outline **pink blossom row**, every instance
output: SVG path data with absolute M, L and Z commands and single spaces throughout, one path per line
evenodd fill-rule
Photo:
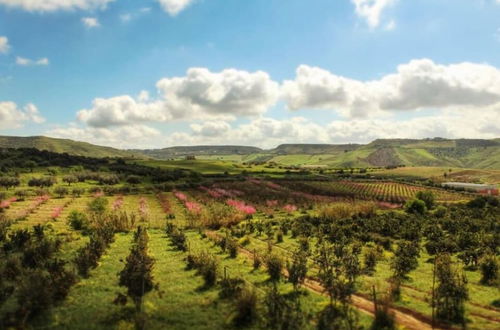
M 12 203 L 18 200 L 17 199 L 16 197 L 12 197 L 8 199 L 1 202 L 0 203 L 0 209 L 9 208 Z
M 246 204 L 245 202 L 232 199 L 230 199 L 225 202 L 228 204 L 228 205 L 233 207 L 244 214 L 251 215 L 257 212 L 256 211 L 255 207 Z

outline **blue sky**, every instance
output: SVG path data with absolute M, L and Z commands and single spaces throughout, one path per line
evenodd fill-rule
M 500 136 L 500 1 L 495 0 L 226 0 L 0 0 L 0 135 L 44 135 L 76 139 L 124 148 L 166 147 L 171 145 L 232 143 L 271 147 L 280 143 L 308 142 L 321 143 L 366 142 L 376 138 L 403 137 L 463 137 L 492 138 Z

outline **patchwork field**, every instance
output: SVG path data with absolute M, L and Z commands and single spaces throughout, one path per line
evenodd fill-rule
M 376 308 L 373 292 L 381 299 L 389 296 L 395 282 L 393 266 L 402 242 L 418 241 L 420 248 L 413 267 L 399 281 L 400 297 L 391 300 L 387 310 L 400 327 L 410 329 L 445 327 L 451 324 L 433 317 L 432 305 L 434 266 L 430 260 L 436 259 L 435 229 L 417 234 L 423 228 L 444 228 L 448 240 L 458 240 L 451 256 L 454 267 L 459 267 L 467 279 L 467 298 L 464 302 L 465 322 L 470 329 L 497 329 L 500 323 L 499 291 L 481 282 L 481 272 L 473 265 L 480 261 L 481 255 L 469 255 L 470 248 L 477 249 L 483 244 L 492 245 L 488 239 L 475 242 L 473 248 L 463 243 L 463 234 L 488 235 L 498 228 L 498 208 L 487 208 L 479 213 L 463 213 L 468 209 L 463 205 L 472 197 L 447 191 L 393 182 L 268 180 L 255 178 L 217 182 L 183 190 L 108 194 L 98 191 L 77 196 L 59 196 L 52 191 L 22 199 L 8 198 L 2 203 L 3 255 L 2 271 L 6 274 L 11 261 L 26 258 L 27 249 L 41 239 L 59 241 L 53 252 L 39 257 L 64 262 L 64 276 L 71 276 L 64 297 L 52 296 L 45 307 L 35 309 L 39 296 L 26 297 L 15 283 L 29 277 L 31 271 L 25 270 L 0 282 L 5 293 L 1 301 L 0 313 L 2 327 L 15 326 L 61 329 L 98 329 L 142 327 L 150 329 L 209 329 L 229 327 L 269 328 L 269 322 L 284 322 L 288 319 L 294 320 L 302 329 L 319 327 L 329 306 L 344 306 L 341 329 L 351 322 L 368 329 L 373 322 Z M 147 229 L 143 252 L 154 261 L 148 272 L 152 285 L 135 303 L 120 278 L 141 233 L 137 228 Z M 329 291 L 325 279 L 325 265 L 320 256 L 330 248 L 342 250 L 356 266 L 353 271 L 341 260 L 331 265 L 340 272 L 354 271 L 351 279 L 334 277 L 336 285 L 347 285 L 346 301 L 335 291 Z M 402 204 L 417 197 L 423 190 L 435 196 L 435 203 L 458 203 L 459 207 L 438 215 L 437 210 L 428 210 L 425 217 L 404 213 Z M 104 228 L 112 228 L 111 239 L 103 247 L 95 263 L 82 273 L 82 255 Z M 447 224 L 458 214 L 482 218 L 473 228 L 450 232 Z M 24 247 L 11 248 L 21 231 L 28 237 Z M 295 283 L 291 277 L 298 261 L 305 270 Z M 276 316 L 269 305 L 269 300 L 281 302 L 282 313 Z M 255 300 L 255 310 L 242 309 L 241 304 L 249 304 L 247 294 Z M 212 260 L 212 281 L 206 273 L 205 260 Z M 72 220 L 75 213 L 87 219 L 78 226 Z M 51 296 L 51 290 L 60 289 L 53 281 L 43 293 Z M 31 231 L 39 225 L 43 226 L 44 237 Z M 38 282 L 22 285 L 36 291 Z M 272 272 L 274 259 L 279 263 L 278 273 Z M 376 256 L 374 266 L 367 259 L 371 254 Z M 41 263 L 33 270 L 44 269 Z M 86 182 L 90 187 L 98 184 Z

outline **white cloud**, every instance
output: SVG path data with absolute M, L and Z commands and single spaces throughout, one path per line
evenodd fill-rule
M 49 65 L 49 61 L 48 58 L 41 58 L 37 60 L 34 60 L 26 58 L 21 57 L 17 56 L 19 57 L 16 57 L 16 64 L 22 66 L 45 66 Z
M 160 4 L 164 11 L 168 13 L 169 15 L 174 16 L 178 14 L 185 9 L 195 1 L 196 0 L 157 0 Z
M 149 94 L 142 92 L 137 99 L 127 95 L 120 96 L 107 99 L 95 99 L 92 108 L 81 110 L 78 114 L 78 120 L 94 127 L 102 127 L 124 125 L 140 122 L 167 122 L 175 120 L 210 119 L 222 119 L 231 120 L 237 117 L 252 117 L 264 114 L 271 106 L 275 104 L 279 96 L 279 85 L 270 78 L 268 74 L 260 71 L 253 73 L 231 69 L 225 70 L 219 73 L 213 73 L 206 69 L 200 68 L 188 69 L 187 76 L 181 77 L 165 78 L 157 82 L 157 86 L 160 96 L 158 100 L 150 100 Z
M 396 27 L 397 25 L 395 21 L 394 20 L 390 20 L 385 26 L 384 29 L 387 31 L 393 31 Z
M 43 134 L 52 137 L 70 139 L 80 141 L 84 141 L 100 145 L 127 149 L 128 148 L 146 148 L 159 147 L 163 144 L 160 138 L 161 134 L 157 129 L 142 125 L 130 125 L 119 127 L 115 127 L 111 129 L 107 128 L 84 127 L 80 127 L 76 125 L 72 125 L 69 127 L 63 127 L 52 129 Z
M 93 17 L 83 17 L 81 20 L 84 25 L 88 28 L 95 28 L 100 26 L 100 24 L 97 18 Z
M 464 63 L 448 65 L 439 65 L 428 59 L 420 59 L 399 66 L 396 73 L 385 76 L 378 80 L 372 81 L 361 81 L 338 76 L 320 68 L 303 65 L 298 68 L 295 80 L 284 82 L 282 92 L 289 108 L 293 110 L 314 108 L 336 110 L 345 116 L 360 117 L 379 115 L 385 112 L 393 111 L 444 108 L 463 106 L 476 109 L 495 104 L 500 103 L 500 69 L 484 64 Z
M 394 4 L 398 0 L 350 0 L 355 6 L 355 11 L 358 16 L 366 20 L 366 22 L 370 28 L 375 28 L 379 26 L 381 16 L 384 10 Z
M 100 9 L 105 8 L 107 4 L 112 2 L 115 0 L 0 0 L 0 5 L 2 5 L 13 8 L 16 8 L 28 11 L 45 12 L 51 12 L 61 10 L 81 10 Z
M 120 15 L 120 20 L 125 23 L 130 21 L 132 19 L 132 15 L 128 13 L 126 14 L 124 14 Z
M 36 106 L 32 104 L 28 104 L 22 109 L 19 108 L 16 103 L 12 102 L 0 102 L 0 129 L 13 129 L 22 127 L 24 123 L 30 121 L 38 124 L 43 123 L 45 119 L 40 115 L 38 110 Z
M 252 145 L 264 148 L 271 148 L 284 143 L 367 143 L 380 138 L 423 138 L 436 137 L 459 138 L 483 138 L 487 139 L 496 138 L 500 135 L 500 106 L 491 107 L 479 117 L 475 110 L 467 109 L 448 110 L 421 117 L 414 116 L 408 119 L 401 120 L 393 117 L 385 118 L 336 120 L 319 124 L 305 118 L 297 117 L 281 120 L 265 117 L 256 118 L 249 122 L 233 126 L 229 123 L 222 121 L 209 121 L 191 125 L 191 132 L 177 132 L 166 135 L 156 129 L 143 125 L 132 124 L 118 127 L 104 128 L 71 126 L 66 128 L 54 129 L 44 134 L 51 136 L 85 141 L 98 144 L 124 148 L 161 148 L 169 146 L 221 144 Z
M 222 121 L 208 121 L 201 124 L 191 124 L 190 126 L 194 134 L 194 135 L 206 137 L 215 137 L 223 135 L 225 132 L 229 131 L 231 127 L 229 123 Z
M 8 52 L 10 48 L 9 41 L 8 43 L 8 38 L 4 36 L 0 36 L 0 54 L 4 54 Z

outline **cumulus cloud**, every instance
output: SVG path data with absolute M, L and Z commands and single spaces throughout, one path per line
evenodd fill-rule
M 100 26 L 100 24 L 97 18 L 93 17 L 83 17 L 81 20 L 84 25 L 88 28 L 95 28 Z
M 34 60 L 26 58 L 21 57 L 17 56 L 19 57 L 16 57 L 16 64 L 22 66 L 45 66 L 49 65 L 49 61 L 48 58 L 41 58 L 37 60 Z
M 72 125 L 69 127 L 61 127 L 50 130 L 43 134 L 51 137 L 71 139 L 73 140 L 84 141 L 98 145 L 109 146 L 120 148 L 149 148 L 162 146 L 162 141 L 158 139 L 162 135 L 157 129 L 143 125 L 130 125 L 119 127 L 115 127 L 111 129 L 107 128 L 84 127 L 80 127 L 76 125 Z
M 28 104 L 21 110 L 16 103 L 12 102 L 0 102 L 0 129 L 13 129 L 22 127 L 25 122 L 43 123 L 45 119 L 41 116 L 36 106 L 32 104 Z
M 8 38 L 4 36 L 0 36 L 0 54 L 4 54 L 8 52 L 10 48 L 9 41 L 8 43 Z
M 207 137 L 215 137 L 220 136 L 229 131 L 231 127 L 229 123 L 222 121 L 208 121 L 201 124 L 191 124 L 190 126 L 192 130 L 194 135 L 198 136 Z
M 172 16 L 175 16 L 185 9 L 195 1 L 193 0 L 156 0 L 158 1 L 165 12 Z
M 0 0 L 0 5 L 3 5 L 7 7 L 16 8 L 28 11 L 45 12 L 52 12 L 60 10 L 87 10 L 94 9 L 105 8 L 107 4 L 112 2 L 115 0 Z
M 238 116 L 249 117 L 262 115 L 271 106 L 275 104 L 279 96 L 279 85 L 271 79 L 267 73 L 259 72 L 252 73 L 230 69 L 225 70 L 219 73 L 213 73 L 203 68 L 194 68 L 187 71 L 187 76 L 161 79 L 157 84 L 159 98 L 155 100 L 150 100 L 149 94 L 142 92 L 137 99 L 127 95 L 104 99 L 95 99 L 92 108 L 79 111 L 78 120 L 94 127 L 121 126 L 139 122 L 166 122 L 184 119 L 221 119 L 231 120 Z
M 448 65 L 439 65 L 428 59 L 420 59 L 399 66 L 396 73 L 387 75 L 378 80 L 372 81 L 360 81 L 336 75 L 320 68 L 303 65 L 297 69 L 295 81 L 284 81 L 282 92 L 289 108 L 293 110 L 314 108 L 319 109 L 335 109 L 345 116 L 356 117 L 364 117 L 390 111 L 413 110 L 433 108 L 445 108 L 461 106 L 467 106 L 471 108 L 479 108 L 500 103 L 500 69 L 485 64 L 463 63 Z
M 397 0 L 351 0 L 355 7 L 355 11 L 358 16 L 366 20 L 366 22 L 370 28 L 375 28 L 379 26 L 381 16 L 384 10 L 393 5 Z

